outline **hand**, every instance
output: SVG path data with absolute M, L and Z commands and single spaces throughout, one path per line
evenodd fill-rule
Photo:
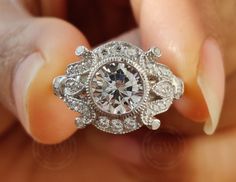
M 149 130 L 143 129 L 134 133 L 122 136 L 115 136 L 103 133 L 91 127 L 77 132 L 73 137 L 61 144 L 46 146 L 33 142 L 19 127 L 14 116 L 16 116 L 28 134 L 35 140 L 42 143 L 53 144 L 61 142 L 69 138 L 76 130 L 73 121 L 76 114 L 67 109 L 65 105 L 52 94 L 51 84 L 53 77 L 64 73 L 67 64 L 77 59 L 73 54 L 75 48 L 81 44 L 88 47 L 101 41 L 100 35 L 112 27 L 130 27 L 130 23 L 124 24 L 126 17 L 130 17 L 130 12 L 122 19 L 127 6 L 125 2 L 120 3 L 115 11 L 109 12 L 116 1 L 104 4 L 100 2 L 90 4 L 86 1 L 80 2 L 79 7 L 74 6 L 82 13 L 78 18 L 78 28 L 89 34 L 87 39 L 77 28 L 62 20 L 54 18 L 38 18 L 31 16 L 28 12 L 65 18 L 67 6 L 73 6 L 65 1 L 58 1 L 54 4 L 50 1 L 42 1 L 41 7 L 34 2 L 29 4 L 22 1 L 24 8 L 19 4 L 4 0 L 0 4 L 0 64 L 0 83 L 2 87 L 0 93 L 0 100 L 2 104 L 0 129 L 1 133 L 0 173 L 3 181 L 26 181 L 31 177 L 35 181 L 43 181 L 50 179 L 60 181 L 116 181 L 202 181 L 206 178 L 212 181 L 231 181 L 235 178 L 234 171 L 235 167 L 234 156 L 236 148 L 234 141 L 236 133 L 233 121 L 235 102 L 234 96 L 235 88 L 236 55 L 233 50 L 236 45 L 236 37 L 234 33 L 236 26 L 233 14 L 235 9 L 231 0 L 227 2 L 209 1 L 174 1 L 168 2 L 160 0 L 141 1 L 135 0 L 131 2 L 133 10 L 138 26 L 138 30 L 130 32 L 118 38 L 134 42 L 145 49 L 152 46 L 159 46 L 163 53 L 162 61 L 166 64 L 185 81 L 186 89 L 184 97 L 175 103 L 175 108 L 160 117 L 164 129 L 150 134 Z M 218 123 L 223 101 L 225 76 L 227 91 L 218 132 L 210 137 L 202 133 L 202 125 L 206 122 L 204 131 L 209 134 L 213 133 Z M 93 8 L 94 16 L 90 18 L 89 8 Z M 108 28 L 98 33 L 100 25 Z M 98 28 L 90 27 L 100 21 Z M 117 32 L 113 31 L 109 31 L 111 36 Z M 207 176 L 207 171 L 211 171 L 211 176 Z M 103 41 L 113 37 L 104 37 Z M 102 11 L 106 16 L 102 18 Z M 224 74 L 223 63 L 226 69 Z M 85 27 L 90 28 L 86 32 Z

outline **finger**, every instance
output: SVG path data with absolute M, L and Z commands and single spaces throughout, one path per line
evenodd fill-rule
M 1 90 L 0 95 L 0 99 L 3 104 L 16 114 L 26 130 L 33 138 L 40 142 L 47 143 L 54 143 L 62 141 L 71 135 L 76 129 L 73 122 L 67 122 L 75 119 L 75 114 L 67 109 L 65 105 L 54 96 L 52 90 L 52 81 L 54 77 L 64 73 L 66 65 L 70 62 L 76 60 L 73 54 L 75 48 L 80 44 L 87 46 L 89 45 L 83 35 L 75 28 L 62 20 L 46 18 L 30 18 L 25 16 L 16 23 L 9 25 L 11 32 L 7 27 L 4 31 L 4 37 L 1 37 L 1 63 L 5 66 L 0 71 L 0 77 L 5 79 L 0 79 L 0 84 L 5 86 Z
M 1 120 L 0 129 L 0 135 L 1 137 L 3 133 L 4 135 L 4 132 L 8 131 L 8 129 L 12 126 L 16 119 L 15 118 L 6 108 L 1 105 L 0 106 L 0 116 Z
M 171 67 L 177 75 L 184 79 L 185 85 L 185 93 L 182 99 L 176 102 L 176 108 L 185 116 L 196 121 L 206 121 L 205 132 L 209 134 L 213 133 L 219 120 L 224 94 L 224 72 L 222 56 L 218 43 L 212 38 L 208 38 L 209 34 L 204 28 L 197 11 L 192 1 L 174 1 L 152 0 L 148 1 L 136 0 L 132 0 L 131 2 L 136 19 L 140 26 L 141 42 L 144 48 L 147 48 L 151 46 L 156 46 L 160 47 L 163 53 L 162 61 Z
M 136 27 L 136 29 L 133 29 L 120 35 L 119 36 L 112 39 L 113 40 L 121 41 L 125 41 L 133 44 L 137 46 L 140 46 L 140 38 L 139 31 Z

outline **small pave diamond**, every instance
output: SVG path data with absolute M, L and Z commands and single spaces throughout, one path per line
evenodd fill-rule
M 83 101 L 82 100 L 71 97 L 68 97 L 64 98 L 64 100 L 69 108 L 72 110 L 76 111 L 77 112 L 82 112 L 80 113 L 84 112 L 88 112 L 88 108 L 87 104 Z
M 112 52 L 116 54 L 121 52 L 122 51 L 122 47 L 120 45 L 116 45 L 112 47 Z
M 76 80 L 72 78 L 70 78 L 66 80 L 65 83 L 65 88 L 64 93 L 67 95 L 71 95 L 75 94 L 79 92 L 83 89 L 83 85 L 79 82 Z
M 127 49 L 127 51 L 126 51 L 129 56 L 136 56 L 138 51 L 136 50 L 138 49 L 136 49 L 130 48 L 132 49 Z
M 102 51 L 101 49 L 101 55 L 104 56 L 108 55 L 108 50 L 107 49 L 103 49 Z
M 151 128 L 152 126 L 152 130 L 157 130 L 160 126 L 160 120 L 156 119 L 153 119 L 152 121 Z
M 77 56 L 81 56 L 85 53 L 87 49 L 83 46 L 79 46 L 76 50 L 75 53 Z
M 133 117 L 129 117 L 125 119 L 124 122 L 124 127 L 127 129 L 133 130 L 137 128 L 137 123 L 135 118 Z
M 168 81 L 164 81 L 166 80 L 162 81 L 161 81 L 154 85 L 152 89 L 154 92 L 155 93 L 160 96 L 163 97 L 171 97 L 171 99 L 174 95 L 174 88 L 172 84 Z
M 121 133 L 123 130 L 123 125 L 121 121 L 117 119 L 113 119 L 111 122 L 111 127 L 114 133 Z
M 100 116 L 98 119 L 98 123 L 97 123 L 99 127 L 103 128 L 104 129 L 108 128 L 110 124 L 109 123 L 109 119 L 105 116 Z
M 153 48 L 151 49 L 154 56 L 159 57 L 161 56 L 161 52 L 160 49 L 155 47 L 156 48 Z
M 75 123 L 77 128 L 80 128 L 81 129 L 85 127 L 86 126 L 85 122 L 85 118 L 81 116 L 77 116 L 79 117 L 76 117 Z
M 151 102 L 149 106 L 147 107 L 150 109 L 156 114 L 158 114 L 164 112 L 169 109 L 170 106 L 172 102 L 172 98 L 163 98 L 165 99 L 161 99 Z
M 96 61 L 90 60 L 83 61 L 85 60 L 78 62 L 79 63 L 70 64 L 67 69 L 67 75 L 70 76 L 81 75 L 90 71 L 92 64 Z
M 105 112 L 118 115 L 125 114 L 130 112 L 138 106 L 142 99 L 144 94 L 143 82 L 140 75 L 136 69 L 130 65 L 120 62 L 115 62 L 103 66 L 97 71 L 92 79 L 91 88 L 92 93 L 92 97 L 100 109 Z
M 85 113 L 81 113 L 81 115 L 77 117 L 76 118 L 75 123 L 78 128 L 84 128 L 86 125 L 91 124 L 91 123 L 96 116 L 94 112 L 83 112 Z
M 153 59 L 161 57 L 161 52 L 159 48 L 154 47 L 154 48 L 149 49 L 146 53 L 147 56 Z
M 160 79 L 172 79 L 172 72 L 167 67 L 163 65 L 158 63 L 158 64 L 153 61 L 150 61 L 149 63 L 148 61 L 146 65 L 148 73 L 154 76 L 156 76 Z

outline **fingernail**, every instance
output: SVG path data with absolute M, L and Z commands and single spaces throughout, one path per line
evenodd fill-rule
M 225 87 L 225 77 L 223 61 L 222 55 L 218 44 L 214 39 L 210 38 L 206 39 L 206 40 L 203 45 L 199 63 L 197 81 L 207 105 L 209 114 L 209 117 L 205 123 L 204 127 L 203 129 L 205 133 L 210 135 L 213 134 L 217 127 L 219 121 L 223 103 Z
M 25 127 L 26 131 L 30 133 L 29 129 L 29 125 L 28 104 L 28 91 L 31 83 L 34 78 L 39 70 L 43 65 L 44 61 L 40 53 L 37 52 L 30 55 L 16 66 L 14 74 L 13 87 L 13 92 L 16 106 L 17 114 L 19 119 L 23 125 Z

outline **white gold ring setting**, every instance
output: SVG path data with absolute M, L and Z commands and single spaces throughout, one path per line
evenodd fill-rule
M 184 94 L 184 84 L 182 80 L 173 74 L 173 73 L 166 65 L 159 63 L 161 52 L 159 48 L 150 48 L 147 52 L 129 43 L 121 41 L 113 41 L 105 44 L 101 45 L 93 50 L 89 50 L 83 46 L 78 47 L 75 52 L 77 56 L 83 58 L 79 61 L 68 65 L 66 71 L 65 75 L 57 76 L 53 81 L 53 88 L 55 95 L 64 101 L 71 110 L 79 113 L 75 120 L 76 126 L 81 129 L 91 124 L 103 131 L 114 134 L 123 134 L 131 132 L 138 129 L 144 125 L 151 129 L 155 130 L 160 127 L 160 120 L 156 118 L 156 115 L 167 111 L 175 99 L 179 99 Z

